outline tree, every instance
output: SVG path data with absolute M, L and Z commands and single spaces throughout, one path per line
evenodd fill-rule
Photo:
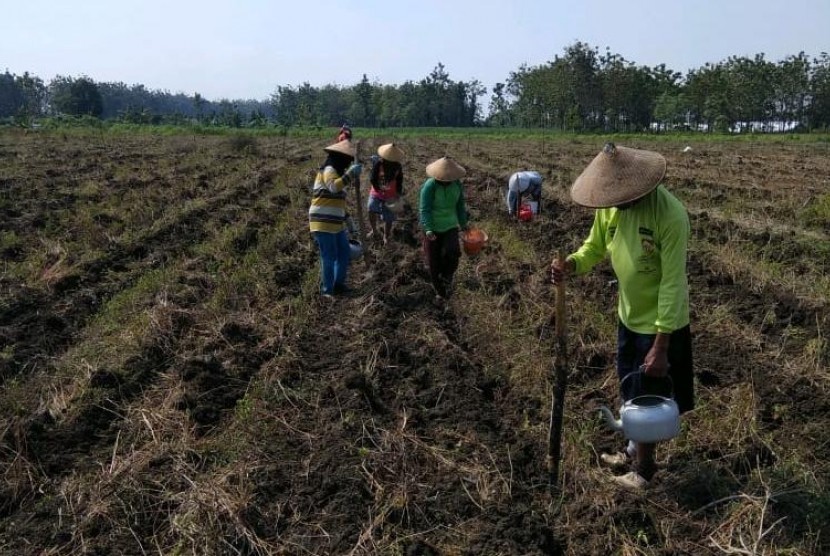
M 0 118 L 8 118 L 16 115 L 25 103 L 25 97 L 15 76 L 7 71 L 3 74 L 0 74 Z
M 672 129 L 685 124 L 688 110 L 684 93 L 674 93 L 666 91 L 659 96 L 656 101 L 654 111 L 654 118 L 661 126 L 663 130 Z
M 813 61 L 813 69 L 810 81 L 810 89 L 812 100 L 810 110 L 812 126 L 818 128 L 826 128 L 830 127 L 830 55 L 823 51 L 820 56 Z
M 50 85 L 53 109 L 60 113 L 78 116 L 88 115 L 96 117 L 100 117 L 103 111 L 103 104 L 101 95 L 95 82 L 86 76 L 76 79 L 58 76 L 54 79 Z
M 482 121 L 481 106 L 478 99 L 486 94 L 487 90 L 480 81 L 474 80 L 466 84 L 466 91 L 467 95 L 465 99 L 467 108 L 464 120 L 461 125 L 477 125 Z
M 372 102 L 372 94 L 373 86 L 369 81 L 366 74 L 363 74 L 361 81 L 352 89 L 352 101 L 349 113 L 349 121 L 355 125 L 362 126 L 370 126 L 374 125 L 374 112 Z
M 573 92 L 573 101 L 570 109 L 576 109 L 581 120 L 580 124 L 582 128 L 594 128 L 602 121 L 603 114 L 602 105 L 602 90 L 599 73 L 598 52 L 596 48 L 591 48 L 588 44 L 579 41 L 566 48 L 563 60 L 566 64 L 568 84 Z
M 276 92 L 271 96 L 271 101 L 273 109 L 276 114 L 276 119 L 279 124 L 285 126 L 291 126 L 297 123 L 298 96 L 295 90 L 289 86 L 278 86 Z
M 709 131 L 714 131 L 716 127 L 723 131 L 730 129 L 734 121 L 729 100 L 729 83 L 722 63 L 714 64 L 707 63 L 702 68 L 690 71 L 686 79 L 685 90 L 690 108 L 690 116 L 695 125 L 702 125 Z
M 766 125 L 772 114 L 772 89 L 771 85 L 774 75 L 774 65 L 766 61 L 762 52 L 753 58 L 745 57 L 730 57 L 722 66 L 726 81 L 726 94 L 728 98 L 729 111 L 734 117 L 736 131 L 743 131 L 756 128 L 760 125 Z
M 198 93 L 194 93 L 193 100 L 193 104 L 196 114 L 197 121 L 202 122 L 203 114 L 206 103 L 205 99 Z
M 23 98 L 23 103 L 18 112 L 18 117 L 23 118 L 28 123 L 30 120 L 43 114 L 45 106 L 47 92 L 46 87 L 40 78 L 31 76 L 28 72 L 24 72 L 23 76 L 16 77 L 16 82 Z
M 616 131 L 643 130 L 648 129 L 652 121 L 655 104 L 661 88 L 657 78 L 666 69 L 654 71 L 644 66 L 638 67 L 621 56 L 609 52 L 601 59 L 600 78 L 602 85 L 602 101 L 605 108 L 605 127 Z M 670 89 L 670 85 L 663 83 L 662 89 Z
M 311 86 L 308 82 L 304 82 L 297 90 L 296 120 L 299 125 L 309 126 L 321 124 L 320 120 L 318 106 L 318 92 L 316 88 Z
M 808 107 L 807 100 L 809 92 L 810 76 L 810 62 L 804 52 L 800 52 L 798 55 L 790 56 L 778 64 L 777 73 L 774 89 L 775 93 L 775 105 L 778 110 L 778 119 L 784 122 L 794 122 L 802 126 L 806 125 L 805 116 Z
M 506 96 L 505 83 L 496 83 L 493 90 L 488 110 L 488 122 L 490 125 L 501 126 L 509 125 L 510 118 L 509 111 L 509 104 Z
M 540 126 L 552 119 L 554 127 L 573 129 L 593 128 L 599 126 L 605 117 L 602 102 L 602 90 L 599 72 L 597 50 L 584 43 L 578 42 L 566 48 L 564 56 L 556 56 L 554 60 L 541 66 L 534 67 L 520 66 L 519 70 L 511 73 L 507 83 L 507 91 L 515 100 L 510 107 L 517 124 L 523 126 Z

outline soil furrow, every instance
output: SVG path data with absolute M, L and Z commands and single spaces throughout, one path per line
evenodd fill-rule
M 20 298 L 2 311 L 3 336 L 14 357 L 4 361 L 0 370 L 0 382 L 16 375 L 32 363 L 32 358 L 53 356 L 63 349 L 109 297 L 133 284 L 149 268 L 155 268 L 186 253 L 190 248 L 215 232 L 217 222 L 222 222 L 251 204 L 263 194 L 262 184 L 256 181 L 238 186 L 210 200 L 208 204 L 180 215 L 177 219 L 125 244 L 113 247 L 102 257 L 82 264 L 71 274 L 54 283 L 48 293 L 37 291 L 30 292 L 34 299 Z

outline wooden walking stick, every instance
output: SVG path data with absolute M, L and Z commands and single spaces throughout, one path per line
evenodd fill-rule
M 363 224 L 363 209 L 361 193 L 361 188 L 360 177 L 359 175 L 354 178 L 357 218 L 357 227 L 360 240 L 363 247 L 364 258 L 368 259 L 369 252 Z M 359 154 L 360 142 L 359 140 L 355 142 L 355 152 L 354 163 L 360 163 Z
M 561 440 L 563 423 L 565 395 L 567 384 L 567 352 L 566 331 L 565 284 L 563 280 L 556 284 L 555 317 L 556 353 L 554 357 L 554 376 L 555 382 L 553 391 L 550 422 L 548 454 L 549 476 L 549 485 L 552 491 L 559 491 L 559 468 L 561 456 Z M 557 260 L 563 261 L 562 252 L 558 251 L 556 255 Z

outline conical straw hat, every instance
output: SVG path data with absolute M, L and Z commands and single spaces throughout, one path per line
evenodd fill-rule
M 571 187 L 571 197 L 578 204 L 592 208 L 604 208 L 616 206 L 640 199 L 656 188 L 665 175 L 666 169 L 666 159 L 656 152 L 616 146 L 612 143 L 607 143 L 603 149 L 584 170 Z
M 460 179 L 466 175 L 466 170 L 451 158 L 445 156 L 427 165 L 426 172 L 428 176 L 440 181 L 454 181 Z
M 350 156 L 354 158 L 356 154 L 356 150 L 354 146 L 350 140 L 346 139 L 336 143 L 328 146 L 324 148 L 325 151 L 330 152 L 335 152 L 343 154 Z
M 402 162 L 405 155 L 404 151 L 403 151 L 393 143 L 383 145 L 378 148 L 377 153 L 385 160 L 398 163 Z

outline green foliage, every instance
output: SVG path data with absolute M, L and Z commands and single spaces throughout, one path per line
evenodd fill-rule
M 826 194 L 817 198 L 816 200 L 809 203 L 802 213 L 802 218 L 810 225 L 817 227 L 822 227 L 826 228 L 830 227 L 830 194 Z
M 762 53 L 753 58 L 734 57 L 690 71 L 685 79 L 662 64 L 652 68 L 638 66 L 619 55 L 608 52 L 601 56 L 598 50 L 578 41 L 565 49 L 564 55 L 547 64 L 531 68 L 523 66 L 511 75 L 506 89 L 513 99 L 506 107 L 500 91 L 491 102 L 492 125 L 502 125 L 508 114 L 515 124 L 571 130 L 645 131 L 657 124 L 661 130 L 688 125 L 695 129 L 724 132 L 765 131 L 780 130 L 783 123 L 810 129 L 820 129 L 830 125 L 830 58 L 826 53 L 811 62 L 803 52 L 776 63 L 766 61 Z
M 76 79 L 58 76 L 50 85 L 51 102 L 53 109 L 60 113 L 76 116 L 87 116 L 100 117 L 103 111 L 103 100 L 97 85 L 93 80 L 87 77 L 83 77 Z
M 28 126 L 34 118 L 41 116 L 44 111 L 47 92 L 42 80 L 32 76 L 27 72 L 20 76 L 15 76 L 7 71 L 0 75 L 0 118 L 13 118 L 18 125 Z
M 132 287 L 121 291 L 108 300 L 94 319 L 94 324 L 102 334 L 113 334 L 124 330 L 128 324 L 141 328 L 145 325 L 149 315 L 142 311 L 151 305 L 155 296 L 161 292 L 169 282 L 172 271 L 163 269 L 147 271 Z
M 22 243 L 20 237 L 12 230 L 0 232 L 0 252 L 4 252 L 8 250 L 15 249 L 20 247 Z
M 370 83 L 366 75 L 354 86 L 341 88 L 333 85 L 317 88 L 306 82 L 296 89 L 288 86 L 278 86 L 271 100 L 277 122 L 284 126 L 339 126 L 344 122 L 367 127 L 438 126 L 469 127 L 478 124 L 481 118 L 478 100 L 487 90 L 476 80 L 465 82 L 451 80 L 443 64 L 439 63 L 429 75 L 417 82 L 408 81 L 399 86 Z

